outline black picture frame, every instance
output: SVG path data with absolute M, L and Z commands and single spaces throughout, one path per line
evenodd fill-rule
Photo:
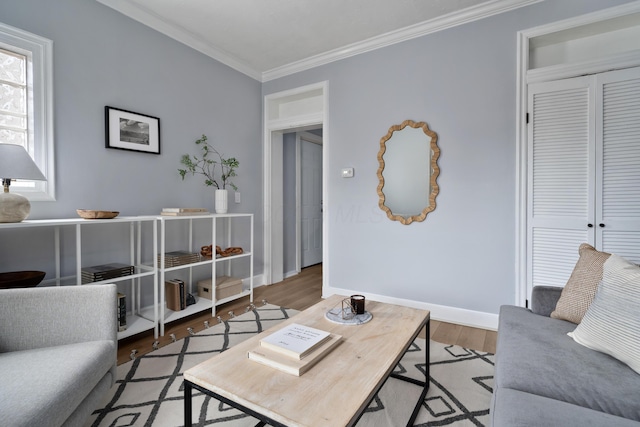
M 109 148 L 149 153 L 154 154 L 160 154 L 160 119 L 156 117 L 120 109 L 108 106 L 105 106 L 105 147 Z

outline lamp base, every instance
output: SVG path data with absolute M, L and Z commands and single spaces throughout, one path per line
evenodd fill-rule
M 27 198 L 18 194 L 6 192 L 4 193 L 0 192 L 0 223 L 11 223 L 20 222 L 27 218 L 30 212 L 30 203 Z

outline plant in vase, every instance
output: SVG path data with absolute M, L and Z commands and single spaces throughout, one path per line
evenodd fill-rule
M 230 180 L 237 176 L 236 170 L 239 166 L 239 161 L 234 157 L 225 158 L 212 146 L 207 141 L 207 136 L 203 134 L 202 137 L 195 141 L 196 145 L 200 147 L 202 151 L 201 157 L 194 155 L 184 154 L 181 158 L 180 163 L 186 167 L 183 169 L 177 169 L 183 181 L 188 172 L 192 175 L 199 174 L 205 176 L 205 185 L 216 187 L 215 202 L 215 209 L 216 213 L 226 213 L 228 201 L 227 185 L 237 191 L 237 186 Z M 217 179 L 216 170 L 217 166 L 220 166 L 220 172 L 219 179 Z

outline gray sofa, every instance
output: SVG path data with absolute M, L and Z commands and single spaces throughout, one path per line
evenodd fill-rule
M 561 295 L 562 288 L 538 286 L 533 289 L 531 310 L 514 306 L 502 306 L 500 312 L 496 358 L 494 390 L 491 405 L 491 422 L 494 427 L 535 426 L 640 426 L 640 376 L 625 364 L 607 355 L 590 349 L 576 343 L 567 333 L 577 328 L 574 323 L 549 317 Z
M 115 381 L 116 375 L 117 342 L 116 323 L 116 285 L 84 285 L 71 286 L 0 290 L 0 405 L 0 424 L 6 426 L 83 426 L 94 409 L 99 407 L 102 400 Z

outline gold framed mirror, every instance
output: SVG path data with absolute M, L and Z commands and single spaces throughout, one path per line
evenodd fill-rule
M 436 197 L 440 191 L 437 181 L 440 171 L 437 162 L 441 152 L 437 144 L 437 134 L 430 130 L 426 122 L 415 122 L 411 120 L 405 120 L 402 124 L 391 126 L 385 136 L 381 138 L 378 156 L 379 166 L 377 174 L 379 181 L 377 189 L 379 197 L 379 207 L 386 212 L 388 218 L 406 225 L 416 222 L 424 221 L 428 213 L 432 212 L 436 206 Z

